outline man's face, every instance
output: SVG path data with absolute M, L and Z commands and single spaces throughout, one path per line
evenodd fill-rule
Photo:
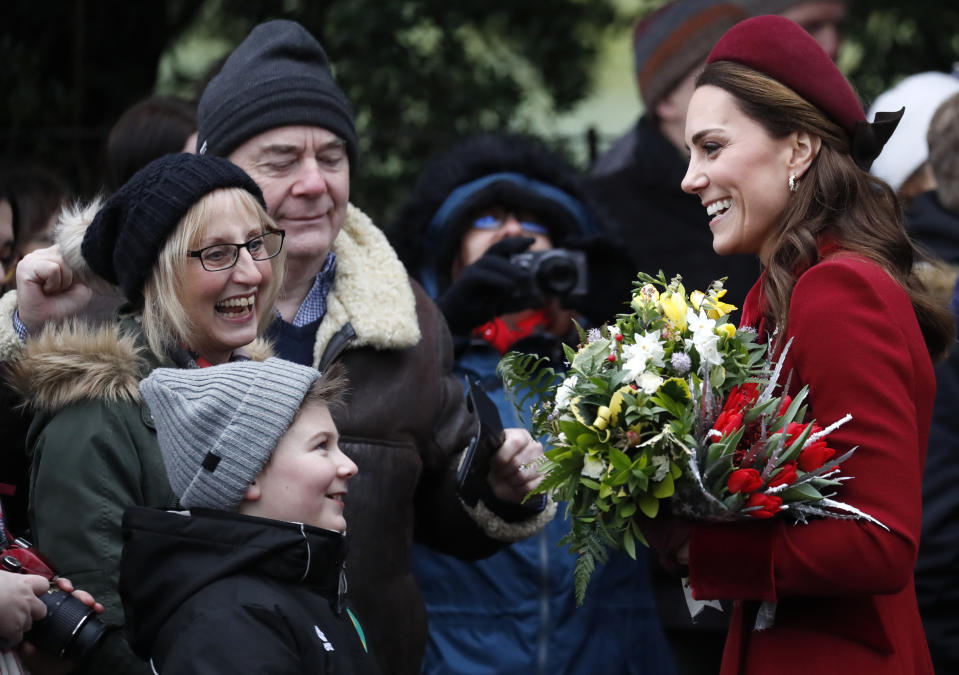
M 794 21 L 811 34 L 827 53 L 834 62 L 837 58 L 841 39 L 840 26 L 846 15 L 846 3 L 833 0 L 811 0 L 799 3 L 783 11 L 781 15 Z
M 349 195 L 349 160 L 344 141 L 328 130 L 319 127 L 299 125 L 276 128 L 250 138 L 231 153 L 229 159 L 246 171 L 260 187 L 266 200 L 268 212 L 286 233 L 285 246 L 289 260 L 323 262 L 345 221 Z

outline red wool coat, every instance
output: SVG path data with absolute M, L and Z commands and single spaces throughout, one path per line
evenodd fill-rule
M 779 519 L 733 524 L 694 524 L 690 539 L 690 579 L 695 598 L 736 599 L 721 671 L 722 675 L 814 673 L 929 674 L 933 671 L 917 607 L 913 579 L 921 521 L 921 481 L 935 388 L 932 365 L 907 294 L 879 265 L 841 251 L 809 269 L 799 279 L 792 294 L 787 335 L 793 338 L 781 381 L 792 371 L 791 395 L 804 385 L 810 385 L 808 418 L 826 426 L 850 412 L 854 419 L 828 436 L 838 456 L 854 446 L 860 447 L 842 466 L 844 475 L 852 476 L 836 497 L 882 521 L 890 531 L 863 521 L 820 519 L 795 527 Z M 764 631 L 752 631 L 760 600 L 778 603 L 774 627 Z M 743 310 L 743 324 L 760 328 L 759 284 L 748 295 Z

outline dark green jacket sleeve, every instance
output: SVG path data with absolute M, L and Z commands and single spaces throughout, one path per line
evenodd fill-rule
M 122 512 L 130 505 L 171 507 L 175 502 L 148 417 L 138 404 L 85 401 L 64 409 L 51 418 L 35 420 L 30 443 L 33 453 L 31 476 L 30 513 L 33 535 L 38 549 L 48 557 L 59 574 L 70 579 L 76 587 L 90 592 L 106 608 L 101 620 L 115 626 L 123 626 L 123 612 L 118 590 L 119 561 L 122 549 L 121 526 Z M 148 672 L 148 667 L 134 656 L 119 631 L 114 631 L 93 659 L 89 672 L 129 673 Z

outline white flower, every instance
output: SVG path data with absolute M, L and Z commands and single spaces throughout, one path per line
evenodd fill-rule
M 584 460 L 584 464 L 580 475 L 595 479 L 600 479 L 605 471 L 606 467 L 605 461 L 601 458 L 594 455 L 587 455 Z
M 602 337 L 599 329 L 595 328 L 590 328 L 587 334 L 587 342 L 591 343 L 596 341 L 602 339 Z
M 703 363 L 709 365 L 718 365 L 722 363 L 722 356 L 717 348 L 719 337 L 713 334 L 706 334 L 702 335 L 698 334 L 693 337 L 695 347 L 700 356 Z
M 722 362 L 722 357 L 718 349 L 719 336 L 714 333 L 716 321 L 708 317 L 705 311 L 701 310 L 697 313 L 690 309 L 687 313 L 687 325 L 692 334 L 692 338 L 687 339 L 685 343 L 687 347 L 692 346 L 696 349 L 704 366 L 717 365 Z
M 693 333 L 702 332 L 713 332 L 716 322 L 708 317 L 705 311 L 701 310 L 697 312 L 690 308 L 687 311 L 687 323 L 689 331 Z
M 662 384 L 664 379 L 654 373 L 647 371 L 640 376 L 637 383 L 642 390 L 647 394 L 651 395 L 655 393 Z
M 573 390 L 577 383 L 577 376 L 573 375 L 565 379 L 564 381 L 557 390 L 555 397 L 555 409 L 559 410 L 567 408 L 570 400 L 573 394 Z
M 656 330 L 646 334 L 636 336 L 636 343 L 623 347 L 623 371 L 626 376 L 625 381 L 636 381 L 646 370 L 648 365 L 663 367 L 664 348 L 660 338 L 660 331 Z

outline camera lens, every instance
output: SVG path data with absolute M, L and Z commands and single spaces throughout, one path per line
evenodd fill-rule
M 93 610 L 71 595 L 59 589 L 51 589 L 39 597 L 47 607 L 47 614 L 45 618 L 37 622 L 25 637 L 42 651 L 56 655 L 60 658 L 81 662 L 105 634 L 106 627 L 96 616 Z
M 537 284 L 544 295 L 564 296 L 572 291 L 576 287 L 578 280 L 578 270 L 574 261 L 564 256 L 543 257 L 536 273 Z

